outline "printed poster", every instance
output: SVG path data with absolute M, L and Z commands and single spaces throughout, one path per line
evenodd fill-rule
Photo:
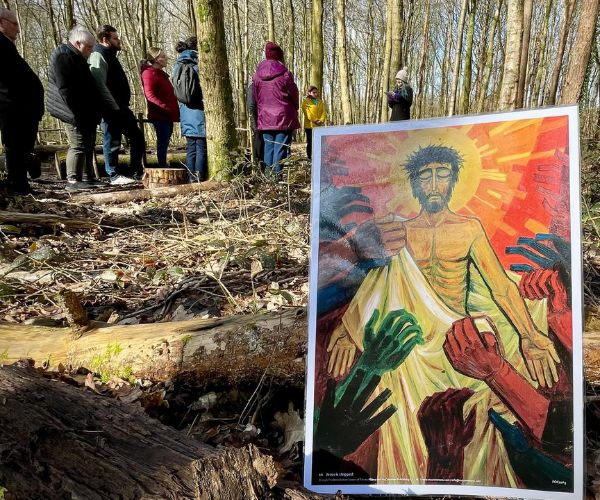
M 319 493 L 394 494 L 449 494 L 554 499 L 583 498 L 583 403 L 578 108 L 570 107 L 363 126 L 317 128 L 314 132 L 312 227 L 305 467 L 305 486 Z

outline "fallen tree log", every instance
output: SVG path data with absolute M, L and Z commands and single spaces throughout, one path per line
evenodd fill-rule
M 93 322 L 85 329 L 48 327 L 28 325 L 0 323 L 0 356 L 5 364 L 24 358 L 33 358 L 39 366 L 45 362 L 53 369 L 61 365 L 74 368 L 84 367 L 109 378 L 114 375 L 124 378 L 135 377 L 165 380 L 177 373 L 190 373 L 200 380 L 223 381 L 230 383 L 257 380 L 266 372 L 276 380 L 283 380 L 288 384 L 300 387 L 304 382 L 307 322 L 303 308 L 293 308 L 282 313 L 236 316 L 213 319 L 198 319 L 178 322 L 112 326 Z
M 238 449 L 231 448 L 219 451 L 149 417 L 140 406 L 129 404 L 54 380 L 46 379 L 36 369 L 14 366 L 0 367 L 0 485 L 5 488 L 3 499 L 42 498 L 83 498 L 90 500 L 113 498 L 132 499 L 234 499 L 293 498 L 304 499 L 317 498 L 312 494 L 275 488 L 277 476 L 272 458 L 262 454 L 252 445 Z
M 70 200 L 76 203 L 100 205 L 111 203 L 123 203 L 131 201 L 138 201 L 149 200 L 155 198 L 163 198 L 205 191 L 215 190 L 223 186 L 221 182 L 207 181 L 206 182 L 194 183 L 151 189 L 136 189 L 124 191 L 115 191 L 92 194 L 76 194 Z
M 71 218 L 53 214 L 37 213 L 26 213 L 6 211 L 0 211 L 0 224 L 8 224 L 12 225 L 19 224 L 24 224 L 40 226 L 47 226 L 51 227 L 60 226 L 67 228 L 81 229 L 82 228 L 93 228 L 99 226 L 90 220 Z

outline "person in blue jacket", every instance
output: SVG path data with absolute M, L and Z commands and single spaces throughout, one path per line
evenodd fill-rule
M 208 177 L 207 145 L 206 139 L 204 105 L 200 85 L 198 79 L 197 84 L 200 89 L 197 103 L 189 106 L 179 101 L 181 134 L 186 138 L 186 165 L 188 169 L 190 181 L 205 181 Z M 176 50 L 179 54 L 175 63 L 172 74 L 177 74 L 179 64 L 189 64 L 193 66 L 195 77 L 198 78 L 199 71 L 198 66 L 197 37 L 192 37 L 177 43 Z

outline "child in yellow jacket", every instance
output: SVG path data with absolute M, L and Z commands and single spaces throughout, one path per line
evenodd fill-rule
M 317 87 L 313 85 L 308 87 L 306 96 L 302 103 L 302 109 L 304 117 L 304 126 L 307 142 L 307 156 L 310 160 L 312 156 L 312 129 L 316 127 L 324 125 L 327 118 L 326 112 L 323 100 L 319 98 L 319 92 Z

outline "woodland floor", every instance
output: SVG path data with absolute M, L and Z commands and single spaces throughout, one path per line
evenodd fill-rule
M 310 164 L 298 156 L 291 160 L 285 176 L 277 181 L 257 173 L 242 174 L 217 190 L 148 201 L 93 206 L 74 203 L 63 189 L 64 181 L 57 181 L 53 166 L 45 165 L 42 178 L 32 183 L 34 195 L 0 199 L 0 210 L 37 214 L 54 214 L 95 223 L 92 228 L 74 229 L 55 224 L 0 224 L 0 322 L 64 325 L 72 321 L 70 306 L 65 303 L 65 291 L 75 292 L 90 319 L 115 324 L 151 323 L 277 310 L 307 304 L 308 282 L 310 187 Z M 95 376 L 95 388 L 109 396 L 130 397 L 132 404 L 142 404 L 150 415 L 214 445 L 235 446 L 251 442 L 275 457 L 284 478 L 302 483 L 302 445 L 284 442 L 284 429 L 302 428 L 304 391 L 276 386 L 265 380 L 261 386 L 219 387 L 206 383 L 154 383 L 149 380 L 106 380 Z M 600 149 L 584 149 L 582 210 L 584 253 L 584 289 L 586 305 L 586 328 L 600 329 Z M 588 485 L 600 492 L 600 387 L 588 387 L 587 417 Z M 99 193 L 117 189 L 106 186 Z

